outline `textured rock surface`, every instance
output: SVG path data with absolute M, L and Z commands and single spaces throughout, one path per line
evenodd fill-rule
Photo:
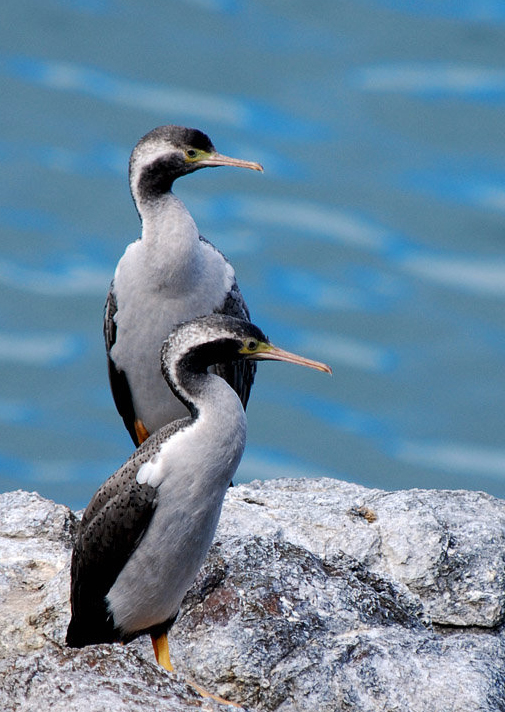
M 78 522 L 70 510 L 32 493 L 14 492 L 0 495 L 0 668 L 0 709 L 4 712 L 102 712 L 111 708 L 117 712 L 143 712 L 147 709 L 172 711 L 227 709 L 211 700 L 202 698 L 189 687 L 181 676 L 170 675 L 155 664 L 152 650 L 138 652 L 131 646 L 94 646 L 78 651 L 67 649 L 64 643 L 70 614 L 69 597 L 70 560 L 73 534 Z
M 271 537 L 282 537 L 322 557 L 328 557 L 342 550 L 364 564 L 369 570 L 406 585 L 411 593 L 417 596 L 433 622 L 443 625 L 495 627 L 505 620 L 505 502 L 484 493 L 467 491 L 415 490 L 386 492 L 328 479 L 310 480 L 306 479 L 257 482 L 231 489 L 220 525 L 223 531 L 258 533 Z
M 197 581 L 185 600 L 179 620 L 171 632 L 172 657 L 179 675 L 168 674 L 155 664 L 149 640 L 142 639 L 128 646 L 93 646 L 77 652 L 63 646 L 68 617 L 69 562 L 76 517 L 65 507 L 23 492 L 0 495 L 0 710 L 52 710 L 70 712 L 104 710 L 218 710 L 226 707 L 198 695 L 184 681 L 189 676 L 210 690 L 253 710 L 306 711 L 499 712 L 505 709 L 505 502 L 474 492 L 411 491 L 388 493 L 330 480 L 280 480 L 234 487 L 228 494 L 216 540 Z

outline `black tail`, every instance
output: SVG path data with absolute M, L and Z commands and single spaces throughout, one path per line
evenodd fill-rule
M 98 615 L 96 616 L 91 615 L 84 618 L 72 615 L 67 631 L 66 638 L 66 643 L 69 647 L 80 648 L 89 645 L 104 643 L 111 643 L 121 641 L 122 637 L 119 632 L 114 626 L 112 616 L 103 617 Z
M 83 647 L 87 644 L 82 635 L 82 631 L 80 631 L 75 619 L 72 617 L 67 630 L 66 639 L 66 644 L 70 647 L 79 648 Z

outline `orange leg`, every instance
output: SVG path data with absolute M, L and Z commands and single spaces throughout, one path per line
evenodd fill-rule
M 169 672 L 173 672 L 174 669 L 170 659 L 167 636 L 165 633 L 157 638 L 151 637 L 152 644 L 157 662 Z M 188 679 L 185 681 L 198 692 L 203 697 L 208 697 L 222 704 L 232 705 L 230 706 L 241 707 L 237 703 L 230 701 L 224 699 L 207 691 L 192 680 Z
M 140 445 L 149 437 L 149 434 L 145 427 L 143 423 L 140 419 L 136 419 L 134 425 L 135 431 Z
M 173 672 L 174 669 L 170 659 L 168 642 L 166 632 L 157 638 L 151 637 L 152 644 L 157 662 L 169 672 Z
M 225 704 L 231 706 L 238 707 L 242 707 L 239 704 L 229 700 L 227 700 L 217 695 L 215 695 L 209 692 L 190 679 L 186 679 L 186 682 L 198 692 L 202 697 L 206 697 L 214 700 L 221 704 Z

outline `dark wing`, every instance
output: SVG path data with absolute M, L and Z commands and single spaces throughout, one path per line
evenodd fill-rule
M 244 409 L 246 408 L 256 371 L 256 362 L 243 359 L 238 362 L 232 362 L 225 364 L 217 364 L 214 369 L 215 373 L 224 379 L 233 388 L 240 398 Z M 220 313 L 245 320 L 250 322 L 250 313 L 235 279 L 234 283 L 226 296 L 220 308 L 214 310 L 215 313 Z M 200 234 L 199 239 L 221 254 L 224 260 L 228 262 L 225 256 L 209 241 Z
M 108 293 L 104 311 L 104 334 L 108 365 L 109 382 L 116 407 L 123 420 L 126 427 L 135 445 L 138 447 L 139 443 L 134 424 L 136 419 L 130 387 L 125 373 L 117 368 L 111 356 L 111 350 L 115 343 L 117 329 L 114 317 L 117 311 L 117 305 L 114 292 L 114 283 L 112 282 Z
M 242 360 L 225 364 L 217 364 L 215 368 L 216 373 L 227 381 L 230 386 L 234 389 L 240 398 L 244 409 L 246 408 L 256 372 L 256 362 L 243 359 Z M 250 314 L 236 281 L 226 296 L 223 305 L 216 312 L 242 319 L 250 322 Z
M 149 525 L 157 505 L 157 489 L 147 484 L 139 484 L 135 479 L 141 465 L 150 460 L 159 450 L 160 444 L 191 420 L 189 418 L 169 424 L 143 443 L 122 467 L 103 484 L 92 498 L 83 516 L 72 555 L 71 572 L 71 598 L 72 616 L 67 633 L 67 644 L 72 647 L 82 647 L 89 644 L 131 639 L 124 636 L 115 628 L 113 619 L 108 610 L 105 598 L 116 579 L 142 538 Z

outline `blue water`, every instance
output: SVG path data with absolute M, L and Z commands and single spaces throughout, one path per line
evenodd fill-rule
M 103 303 L 114 268 L 127 243 L 139 236 L 139 226 L 127 184 L 127 157 L 139 137 L 158 124 L 178 123 L 206 130 L 221 152 L 263 162 L 265 174 L 225 169 L 199 172 L 175 186 L 203 233 L 231 258 L 255 321 L 280 345 L 332 364 L 333 378 L 282 364 L 261 364 L 250 404 L 248 447 L 236 481 L 285 475 L 328 475 L 382 488 L 439 487 L 480 489 L 505 497 L 505 11 L 502 1 L 408 2 L 363 0 L 275 3 L 246 0 L 142 0 L 3 0 L 0 28 L 0 363 L 0 491 L 22 486 L 76 507 L 84 506 L 97 486 L 125 460 L 132 448 L 109 394 L 101 329 Z

